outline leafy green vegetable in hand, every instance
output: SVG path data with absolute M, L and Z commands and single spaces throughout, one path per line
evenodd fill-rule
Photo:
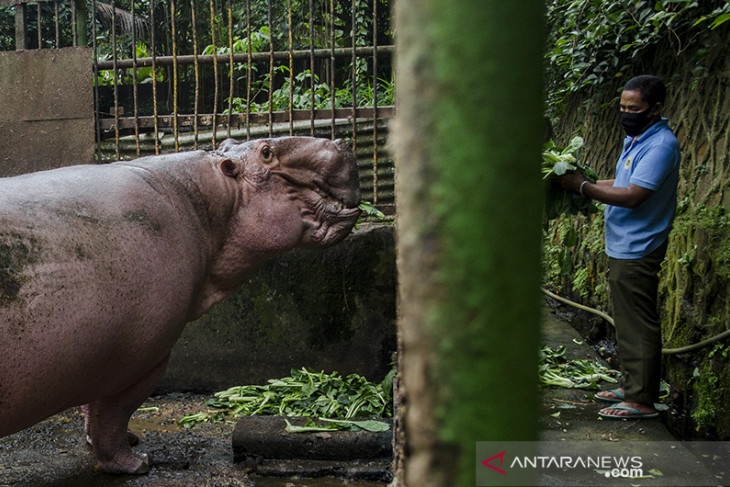
M 587 166 L 578 163 L 578 151 L 583 145 L 583 139 L 579 137 L 574 137 L 568 146 L 562 149 L 556 146 L 552 141 L 548 142 L 542 155 L 542 171 L 544 178 L 547 182 L 544 211 L 544 223 L 565 213 L 574 214 L 581 213 L 585 215 L 597 211 L 597 207 L 591 199 L 569 191 L 555 184 L 550 180 L 552 176 L 561 176 L 571 171 L 580 171 L 585 179 L 592 183 L 598 180 L 597 174 Z
M 576 153 L 584 143 L 582 137 L 574 137 L 569 145 L 562 150 L 551 141 L 547 143 L 543 155 L 543 165 L 542 169 L 544 177 L 547 177 L 554 173 L 556 176 L 561 176 L 569 171 L 578 169 L 576 165 L 577 159 Z

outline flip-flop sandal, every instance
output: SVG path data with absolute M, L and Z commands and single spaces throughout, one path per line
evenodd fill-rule
M 647 419 L 654 418 L 658 417 L 659 413 L 658 412 L 648 413 L 642 413 L 636 409 L 631 407 L 625 406 L 619 406 L 617 403 L 609 407 L 615 410 L 622 410 L 627 411 L 633 414 L 628 415 L 614 415 L 606 414 L 599 412 L 598 415 L 603 418 L 610 419 Z
M 612 393 L 618 397 L 618 399 L 614 399 L 601 397 L 597 395 L 594 395 L 594 399 L 595 399 L 602 402 L 613 403 L 619 403 L 623 401 L 624 401 L 624 394 L 623 394 L 617 389 L 606 391 Z

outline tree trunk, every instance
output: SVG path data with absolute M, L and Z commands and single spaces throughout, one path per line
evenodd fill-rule
M 446 3 L 435 0 L 397 0 L 396 5 L 397 116 L 393 141 L 397 166 L 398 242 L 400 297 L 399 323 L 402 349 L 400 356 L 401 385 L 405 404 L 401 411 L 405 432 L 405 470 L 397 473 L 397 483 L 412 487 L 435 486 L 475 486 L 476 441 L 537 440 L 537 357 L 539 341 L 540 301 L 539 295 L 542 185 L 540 167 L 543 132 L 542 66 L 544 22 L 542 2 L 512 2 L 493 0 L 456 0 Z

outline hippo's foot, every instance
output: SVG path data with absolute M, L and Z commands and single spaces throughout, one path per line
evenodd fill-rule
M 117 453 L 113 458 L 106 460 L 99 460 L 98 464 L 101 471 L 111 474 L 144 474 L 150 471 L 150 462 L 147 454 L 139 454 L 130 450 Z
M 93 450 L 96 455 L 100 470 L 106 473 L 115 474 L 143 474 L 149 472 L 150 468 L 150 462 L 147 454 L 141 453 L 136 453 L 131 449 L 130 444 L 133 440 L 139 441 L 138 437 L 126 429 L 106 429 L 102 427 L 98 429 L 98 433 L 95 438 L 92 434 L 90 441 Z

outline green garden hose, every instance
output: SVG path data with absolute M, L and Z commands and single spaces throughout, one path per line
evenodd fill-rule
M 711 344 L 726 338 L 730 337 L 730 330 L 727 330 L 719 334 L 697 343 L 677 348 L 662 348 L 662 354 L 667 355 L 675 355 L 694 351 L 708 346 Z M 557 295 L 543 288 L 542 287 L 542 292 L 548 296 L 558 301 L 590 313 L 598 315 L 613 326 L 615 326 L 613 318 L 607 314 L 599 310 L 585 306 Z

